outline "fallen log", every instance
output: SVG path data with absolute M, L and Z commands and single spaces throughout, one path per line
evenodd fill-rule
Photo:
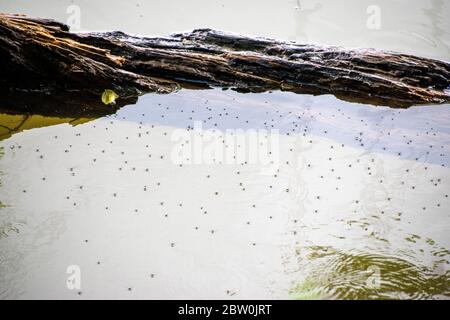
M 111 113 L 124 104 L 134 103 L 139 95 L 146 92 L 169 93 L 182 88 L 200 88 L 217 87 L 228 88 L 244 92 L 259 92 L 271 90 L 280 90 L 317 95 L 332 94 L 342 100 L 403 108 L 414 105 L 446 103 L 450 101 L 450 63 L 416 56 L 370 49 L 350 49 L 328 46 L 305 45 L 262 38 L 251 38 L 202 28 L 188 33 L 180 33 L 167 37 L 134 37 L 121 32 L 87 33 L 71 33 L 66 25 L 52 20 L 31 18 L 24 16 L 0 14 L 0 83 L 3 100 L 1 109 L 11 112 L 34 112 L 78 116 L 87 116 Z M 120 97 L 114 107 L 101 103 L 100 96 L 105 89 L 114 90 Z

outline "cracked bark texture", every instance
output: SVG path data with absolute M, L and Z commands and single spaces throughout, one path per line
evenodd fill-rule
M 184 88 L 202 88 L 217 87 L 228 88 L 244 92 L 260 92 L 272 90 L 280 90 L 318 95 L 330 94 L 347 101 L 404 108 L 414 105 L 446 103 L 450 101 L 450 63 L 416 56 L 370 49 L 348 49 L 330 46 L 305 45 L 262 38 L 253 38 L 206 29 L 200 29 L 187 33 L 174 34 L 169 37 L 134 37 L 121 32 L 85 33 L 71 33 L 66 25 L 52 20 L 31 18 L 24 16 L 0 14 L 0 82 L 3 99 L 1 109 L 8 112 L 30 112 L 55 115 L 88 116 L 112 113 L 122 105 L 135 103 L 139 95 L 146 92 L 169 93 Z M 100 96 L 104 89 L 112 89 L 121 96 L 114 107 L 101 104 Z

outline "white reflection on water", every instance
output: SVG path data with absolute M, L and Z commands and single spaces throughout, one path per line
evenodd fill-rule
M 316 97 L 286 93 L 243 94 L 219 90 L 194 91 L 185 90 L 169 95 L 149 94 L 141 97 L 137 105 L 125 107 L 115 115 L 75 126 L 64 124 L 20 132 L 1 142 L 5 154 L 0 163 L 2 175 L 1 201 L 7 206 L 1 209 L 0 268 L 0 298 L 282 298 L 311 296 L 311 286 L 321 288 L 319 296 L 336 297 L 421 297 L 448 298 L 449 198 L 450 105 L 426 106 L 400 110 L 346 103 L 329 96 Z M 196 120 L 202 121 L 204 130 L 276 128 L 280 130 L 280 169 L 275 175 L 262 175 L 257 164 L 176 165 L 169 159 L 174 143 L 170 136 L 175 129 L 191 127 Z M 381 267 L 381 289 L 369 293 L 349 278 L 366 274 L 367 267 Z M 73 291 L 66 289 L 66 268 L 71 265 L 81 266 L 82 289 Z M 331 277 L 325 285 L 316 279 L 318 271 Z M 406 282 L 414 284 L 404 288 Z

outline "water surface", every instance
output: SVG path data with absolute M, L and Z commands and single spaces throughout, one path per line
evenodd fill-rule
M 2 141 L 3 154 L 0 167 L 2 182 L 0 292 L 2 298 L 276 298 L 449 298 L 449 223 L 450 105 L 426 106 L 401 110 L 342 102 L 330 96 L 317 97 L 278 92 L 258 94 L 244 94 L 218 90 L 185 90 L 169 95 L 146 94 L 135 105 L 125 107 L 113 115 L 75 125 L 69 122 L 20 132 Z M 200 136 L 216 133 L 225 139 L 226 130 L 234 129 L 234 137 L 222 144 L 223 151 L 235 141 L 234 150 L 249 141 L 252 130 L 264 130 L 273 143 L 268 161 L 231 160 L 214 151 L 199 162 L 175 160 L 173 151 L 182 144 L 190 149 L 185 133 L 193 134 L 201 122 Z M 66 288 L 66 267 L 77 265 L 82 271 L 82 286 L 79 291 Z

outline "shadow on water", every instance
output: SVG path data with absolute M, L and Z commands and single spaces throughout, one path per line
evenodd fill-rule
M 116 105 L 106 105 L 102 103 L 101 96 L 86 92 L 81 92 L 77 90 L 73 91 L 61 91 L 37 92 L 29 91 L 25 92 L 9 91 L 0 90 L 1 98 L 0 109 L 0 113 L 15 114 L 38 114 L 43 116 L 56 117 L 67 117 L 71 118 L 86 117 L 96 117 L 108 115 L 113 113 L 123 106 L 129 104 L 133 104 L 137 101 L 137 97 L 122 97 L 118 100 Z
M 104 105 L 101 101 L 100 96 L 89 94 L 84 94 L 78 91 L 71 91 L 52 93 L 20 92 L 5 92 L 0 90 L 2 97 L 0 105 L 0 141 L 6 139 L 19 132 L 26 130 L 66 123 L 73 125 L 85 123 L 106 115 L 112 114 L 125 105 L 136 103 L 138 97 L 131 97 L 121 98 L 116 105 Z

